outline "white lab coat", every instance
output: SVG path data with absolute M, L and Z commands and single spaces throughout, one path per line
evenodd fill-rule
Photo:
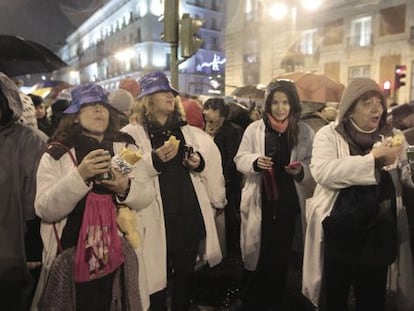
M 224 208 L 226 201 L 225 197 L 224 178 L 222 174 L 221 157 L 218 149 L 212 140 L 201 130 L 192 126 L 185 125 L 181 127 L 186 143 L 192 146 L 194 150 L 200 152 L 206 164 L 203 172 L 198 173 L 191 170 L 190 175 L 197 197 L 201 210 L 206 230 L 206 238 L 204 247 L 201 251 L 201 258 L 209 263 L 210 267 L 220 263 L 222 257 L 214 218 L 215 210 L 211 207 L 220 208 Z M 152 149 L 151 142 L 146 131 L 141 124 L 129 124 L 120 130 L 132 135 L 143 154 L 143 161 L 148 174 L 151 176 L 151 184 L 156 188 L 156 199 L 149 208 L 144 209 L 139 212 L 140 221 L 144 224 L 142 234 L 144 242 L 144 249 L 143 254 L 147 272 L 149 290 L 150 294 L 154 293 L 167 287 L 167 267 L 166 238 L 163 208 L 158 176 L 159 172 L 155 170 L 152 161 Z
M 302 290 L 303 294 L 308 297 L 315 306 L 319 305 L 319 300 L 324 262 L 324 240 L 322 224 L 323 219 L 329 215 L 340 189 L 353 185 L 373 185 L 377 183 L 375 176 L 375 161 L 372 154 L 361 156 L 350 156 L 349 145 L 335 129 L 337 123 L 331 123 L 320 129 L 315 137 L 310 168 L 317 184 L 313 197 L 306 201 L 306 208 L 307 230 L 305 238 Z M 388 287 L 397 294 L 397 300 L 400 311 L 414 310 L 414 273 L 409 238 L 409 230 L 405 208 L 402 203 L 401 194 L 401 182 L 409 186 L 414 187 L 405 153 L 403 152 L 397 162 L 390 171 L 396 191 L 397 215 L 397 220 L 399 243 L 399 252 L 396 262 L 390 266 L 388 281 Z

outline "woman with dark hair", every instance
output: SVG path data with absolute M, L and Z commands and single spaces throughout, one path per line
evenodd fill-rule
M 297 216 L 304 213 L 304 204 L 305 198 L 311 189 L 312 181 L 308 166 L 311 155 L 313 132 L 309 126 L 300 121 L 301 113 L 301 107 L 299 97 L 294 83 L 289 80 L 277 80 L 270 82 L 267 88 L 263 119 L 255 121 L 246 128 L 237 154 L 235 158 L 237 169 L 245 175 L 246 181 L 243 189 L 240 208 L 241 216 L 241 249 L 245 272 L 245 283 L 242 289 L 242 299 L 245 310 L 282 310 L 282 298 L 286 289 L 287 273 L 291 252 Z
M 313 196 L 307 203 L 307 228 L 304 254 L 302 291 L 311 300 L 314 305 L 318 307 L 323 279 L 324 285 L 327 311 L 345 311 L 351 309 L 348 305 L 351 286 L 355 299 L 355 310 L 385 310 L 387 285 L 393 291 L 398 310 L 414 310 L 414 275 L 406 212 L 401 199 L 402 184 L 413 187 L 412 172 L 408 163 L 405 150 L 407 146 L 402 134 L 386 122 L 387 115 L 386 102 L 382 89 L 374 80 L 367 78 L 358 78 L 351 81 L 345 90 L 340 103 L 337 120 L 321 128 L 315 136 L 310 168 L 317 185 Z
M 240 207 L 241 185 L 241 175 L 237 170 L 233 159 L 236 154 L 242 137 L 243 129 L 227 120 L 229 113 L 229 105 L 225 103 L 224 98 L 215 97 L 206 100 L 203 107 L 203 114 L 205 121 L 205 130 L 209 135 L 213 137 L 214 141 L 219 149 L 221 154 L 223 173 L 225 181 L 227 204 L 224 210 L 225 214 L 225 231 L 226 251 L 230 254 L 240 254 Z
M 84 310 L 113 310 L 111 306 L 116 305 L 122 306 L 122 310 L 145 310 L 148 306 L 148 299 L 142 289 L 145 281 L 144 271 L 137 260 L 138 253 L 118 235 L 118 229 L 116 221 L 116 203 L 126 205 L 133 210 L 139 210 L 149 205 L 154 198 L 153 186 L 148 182 L 143 168 L 139 162 L 132 168 L 132 172 L 128 174 L 111 166 L 111 158 L 119 153 L 124 146 L 133 150 L 137 148 L 132 137 L 118 131 L 117 119 L 110 107 L 105 91 L 99 86 L 94 84 L 86 84 L 73 88 L 72 99 L 58 128 L 52 137 L 48 147 L 40 162 L 37 174 L 37 191 L 35 203 L 36 214 L 41 218 L 41 233 L 44 245 L 42 273 L 34 303 L 41 310 L 69 309 Z M 45 287 L 44 293 L 39 305 L 36 303 Z M 58 277 L 66 266 L 69 270 Z

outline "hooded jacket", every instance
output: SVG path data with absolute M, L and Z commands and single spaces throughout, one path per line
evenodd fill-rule
M 375 159 L 371 153 L 351 156 L 349 145 L 339 131 L 340 127 L 347 118 L 348 112 L 356 101 L 364 94 L 372 90 L 381 93 L 380 87 L 374 80 L 363 78 L 351 80 L 342 97 L 337 122 L 333 122 L 320 129 L 315 136 L 310 167 L 311 172 L 317 184 L 313 197 L 306 201 L 306 211 L 307 229 L 305 239 L 305 248 L 304 253 L 302 291 L 316 307 L 319 303 L 319 299 L 322 281 L 322 275 L 324 263 L 324 234 L 322 226 L 322 222 L 330 213 L 340 190 L 353 185 L 377 185 L 375 170 Z M 397 259 L 389 268 L 387 288 L 396 294 L 398 310 L 414 310 L 414 301 L 412 294 L 414 287 L 414 275 L 409 238 L 409 232 L 406 213 L 401 197 L 401 185 L 404 184 L 410 187 L 414 187 L 408 162 L 404 150 L 393 165 L 386 168 L 390 174 L 396 191 L 396 198 L 398 241 L 398 254 Z M 387 113 L 385 109 L 381 119 L 385 119 Z M 385 123 L 380 130 L 386 128 Z M 408 146 L 405 142 L 404 149 Z
M 24 235 L 26 228 L 25 222 L 34 218 L 34 205 L 36 170 L 41 155 L 44 148 L 44 144 L 40 136 L 29 127 L 18 122 L 23 112 L 23 108 L 18 89 L 12 80 L 0 72 L 0 195 L 2 202 L 0 206 L 0 281 L 15 282 L 26 279 L 28 272 L 26 266 L 26 257 L 24 247 Z

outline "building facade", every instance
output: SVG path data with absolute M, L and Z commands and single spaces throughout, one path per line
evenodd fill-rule
M 276 6 L 281 2 L 277 0 L 242 0 L 227 3 L 227 25 L 225 33 L 226 59 L 226 93 L 231 93 L 236 86 L 251 84 L 266 84 L 274 77 L 285 72 L 298 71 L 312 71 L 325 74 L 345 84 L 351 79 L 357 77 L 371 77 L 381 84 L 391 81 L 391 90 L 394 84 L 395 66 L 400 65 L 406 66 L 405 86 L 400 87 L 398 91 L 392 91 L 389 97 L 390 102 L 394 101 L 402 103 L 414 100 L 414 81 L 413 77 L 414 61 L 414 0 L 330 0 L 308 1 L 290 0 L 283 19 L 277 19 L 276 14 L 283 11 L 281 7 Z M 303 5 L 311 5 L 319 3 L 308 11 Z
M 110 91 L 117 88 L 120 80 L 127 76 L 138 80 L 143 74 L 151 71 L 160 70 L 169 74 L 171 49 L 169 44 L 161 40 L 163 29 L 162 16 L 164 12 L 164 1 L 170 0 L 109 0 L 66 39 L 67 43 L 58 53 L 61 58 L 68 63 L 69 67 L 59 72 L 57 78 L 75 84 L 90 82 L 96 82 Z M 222 94 L 224 89 L 224 74 L 225 70 L 224 41 L 225 13 L 224 2 L 219 0 L 180 0 L 180 16 L 184 13 L 189 13 L 192 17 L 201 19 L 205 22 L 199 32 L 204 41 L 202 46 L 196 54 L 179 65 L 179 87 L 180 91 L 192 94 Z

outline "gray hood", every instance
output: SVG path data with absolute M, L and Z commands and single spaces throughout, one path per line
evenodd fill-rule
M 373 80 L 368 78 L 356 78 L 351 81 L 346 88 L 342 96 L 341 102 L 339 106 L 338 117 L 338 121 L 342 122 L 347 112 L 358 99 L 364 94 L 370 91 L 375 91 L 382 95 L 382 102 L 385 103 L 385 99 L 382 94 L 383 94 L 381 87 Z M 384 112 L 386 115 L 386 108 Z
M 19 91 L 15 83 L 7 76 L 4 73 L 0 72 L 0 87 L 1 91 L 4 95 L 7 103 L 0 103 L 0 105 L 5 105 L 12 111 L 11 120 L 9 121 L 18 121 L 21 116 L 23 112 L 23 106 L 19 95 Z

